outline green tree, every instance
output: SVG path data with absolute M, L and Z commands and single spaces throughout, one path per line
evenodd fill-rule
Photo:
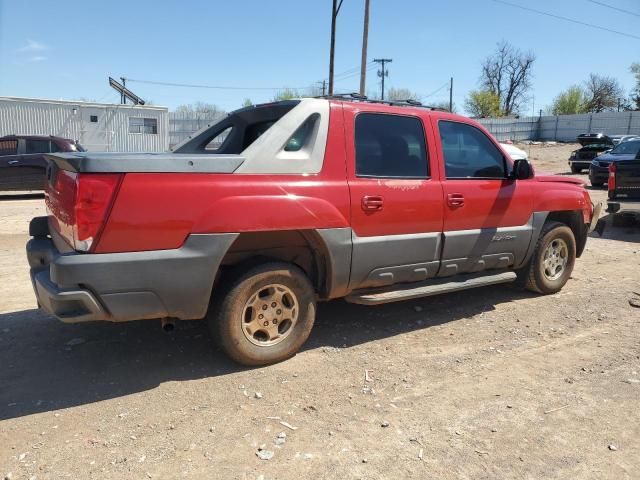
M 554 115 L 561 115 L 578 114 L 587 112 L 587 108 L 585 96 L 583 89 L 576 85 L 570 87 L 556 96 L 553 101 L 551 112 Z
M 289 88 L 285 88 L 277 93 L 273 98 L 272 101 L 276 101 L 289 100 L 302 97 L 301 96 L 300 94 L 297 90 Z
M 243 107 L 246 107 L 253 106 L 253 103 L 251 99 L 249 98 L 245 98 L 242 104 Z
M 630 70 L 632 74 L 633 74 L 635 78 L 636 84 L 631 93 L 630 99 L 632 103 L 632 107 L 636 110 L 640 110 L 640 62 L 636 62 L 631 65 Z
M 482 90 L 478 91 L 471 91 L 465 102 L 465 109 L 471 116 L 478 117 L 498 117 L 502 116 L 502 112 L 500 106 L 501 103 L 500 98 L 497 94 L 490 91 Z

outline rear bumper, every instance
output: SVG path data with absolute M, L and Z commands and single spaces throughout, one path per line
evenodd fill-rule
M 121 321 L 158 318 L 199 319 L 205 316 L 208 306 L 216 273 L 226 252 L 238 234 L 190 235 L 181 248 L 169 250 L 103 254 L 61 253 L 49 236 L 44 236 L 41 227 L 37 236 L 27 243 L 27 255 L 31 269 L 31 276 L 35 294 L 41 308 L 64 322 L 73 323 L 98 320 Z
M 592 185 L 598 185 L 603 184 L 608 182 L 609 174 L 608 170 L 601 167 L 593 168 L 595 167 L 591 166 L 589 172 L 589 178 Z
M 640 200 L 634 201 L 633 200 L 629 201 L 621 200 L 623 201 L 613 200 L 608 200 L 608 207 L 606 211 L 609 213 L 629 213 L 640 214 Z
M 589 168 L 591 164 L 591 159 L 587 160 L 582 160 L 579 159 L 575 160 L 569 160 L 569 166 L 584 169 L 589 169 Z

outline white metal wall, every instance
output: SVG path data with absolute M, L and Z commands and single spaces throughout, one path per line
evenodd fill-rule
M 166 107 L 122 105 L 27 99 L 8 97 L 0 97 L 0 136 L 12 134 L 39 135 L 52 135 L 77 140 L 89 151 L 155 152 L 163 152 L 168 150 L 168 112 Z M 149 134 L 129 133 L 129 117 L 156 118 L 158 134 Z M 97 115 L 97 123 L 90 122 L 90 115 Z
M 511 140 L 548 140 L 574 142 L 577 136 L 583 133 L 602 133 L 610 135 L 623 134 L 640 135 L 640 110 L 631 112 L 607 112 L 588 114 L 553 116 L 510 118 L 486 118 L 478 120 L 500 141 Z

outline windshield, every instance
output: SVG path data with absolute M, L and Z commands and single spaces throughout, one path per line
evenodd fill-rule
M 608 153 L 616 155 L 636 155 L 640 150 L 640 140 L 636 141 L 629 141 L 621 143 Z

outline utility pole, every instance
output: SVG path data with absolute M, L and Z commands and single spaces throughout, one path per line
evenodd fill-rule
M 322 91 L 322 96 L 326 96 L 326 84 L 327 84 L 326 80 L 321 81 L 323 82 L 316 82 L 321 85 Z
M 618 98 L 617 101 L 618 103 L 617 107 L 617 111 L 620 112 L 621 108 L 621 98 Z
M 453 77 L 451 77 L 450 82 L 449 102 L 449 112 L 451 112 L 452 114 L 453 104 Z
M 126 97 L 123 90 L 123 92 L 121 92 L 121 104 L 126 104 Z M 122 84 L 126 89 L 126 78 L 124 77 L 120 77 L 120 79 L 122 80 Z
M 336 24 L 336 20 L 343 1 L 338 2 L 337 0 L 333 0 L 332 5 L 331 33 L 330 50 L 329 75 L 329 95 L 333 95 L 334 91 L 334 64 L 335 44 Z
M 365 96 L 366 80 L 366 63 L 368 43 L 369 14 L 370 6 L 370 0 L 365 0 L 364 24 L 363 31 L 362 52 L 361 63 L 360 86 L 360 90 L 359 92 L 361 96 Z
M 385 69 L 385 63 L 391 63 L 392 59 L 381 58 L 379 59 L 374 59 L 373 62 L 381 64 L 381 70 L 378 70 L 377 74 L 381 79 L 381 100 L 384 100 L 384 89 L 385 77 L 388 77 L 388 69 Z

